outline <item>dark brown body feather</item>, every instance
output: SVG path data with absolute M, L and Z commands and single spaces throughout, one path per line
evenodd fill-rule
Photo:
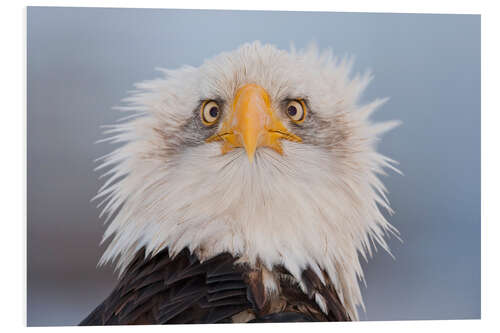
M 279 279 L 279 294 L 270 297 L 265 291 L 262 271 L 249 269 L 246 265 L 235 264 L 236 258 L 226 252 L 201 263 L 196 256 L 185 249 L 174 257 L 169 256 L 168 249 L 146 259 L 144 250 L 140 250 L 133 262 L 128 266 L 115 289 L 80 325 L 166 324 L 187 323 L 273 322 L 314 321 L 345 321 L 350 320 L 330 281 L 326 279 L 326 285 L 322 284 L 318 276 L 310 269 L 303 271 L 303 281 L 308 289 L 308 294 L 303 293 L 289 273 L 282 267 L 277 267 L 272 273 Z M 322 311 L 314 300 L 314 292 L 323 296 L 328 310 L 327 315 Z

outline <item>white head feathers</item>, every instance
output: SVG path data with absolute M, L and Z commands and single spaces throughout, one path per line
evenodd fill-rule
M 379 205 L 390 212 L 384 186 L 377 177 L 393 161 L 377 153 L 374 146 L 378 136 L 394 126 L 395 122 L 372 124 L 368 119 L 369 115 L 386 100 L 377 100 L 367 105 L 358 106 L 358 98 L 371 79 L 370 75 L 350 77 L 351 61 L 334 59 L 329 51 L 319 54 L 314 47 L 302 52 L 288 52 L 255 42 L 228 53 L 223 53 L 208 61 L 198 68 L 186 67 L 176 70 L 163 70 L 165 78 L 140 83 L 132 96 L 126 99 L 129 105 L 120 109 L 133 112 L 133 116 L 109 128 L 109 141 L 123 145 L 103 158 L 102 168 L 111 167 L 105 175 L 111 175 L 96 197 L 105 199 L 103 212 L 112 220 L 103 238 L 113 237 L 100 262 L 117 259 L 119 269 L 123 270 L 140 247 L 146 247 L 148 253 L 155 253 L 166 247 L 175 253 L 187 246 L 204 259 L 225 251 L 241 256 L 242 260 L 252 265 L 258 260 L 270 270 L 275 265 L 283 265 L 300 281 L 301 271 L 308 266 L 318 272 L 324 270 L 333 282 L 350 316 L 357 319 L 356 305 L 363 305 L 358 280 L 364 277 L 357 254 L 371 254 L 371 244 L 376 242 L 388 251 L 383 235 L 388 231 L 395 231 L 379 211 Z M 288 126 L 291 132 L 299 130 L 304 142 L 283 141 L 283 156 L 271 149 L 261 148 L 256 151 L 254 163 L 250 163 L 242 147 L 221 155 L 221 142 L 206 143 L 203 131 L 194 121 L 201 100 L 212 99 L 224 101 L 229 106 L 237 90 L 246 83 L 258 84 L 268 92 L 274 107 L 279 108 L 280 101 L 287 98 L 305 97 L 315 120 L 308 129 Z

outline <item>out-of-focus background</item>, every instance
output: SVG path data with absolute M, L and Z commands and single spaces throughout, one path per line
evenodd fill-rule
M 396 214 L 388 219 L 400 230 L 404 244 L 393 238 L 389 242 L 396 261 L 380 249 L 364 267 L 367 284 L 363 291 L 367 311 L 360 316 L 364 320 L 468 319 L 480 316 L 480 15 L 443 15 L 300 12 L 216 11 L 147 9 L 118 9 L 29 7 L 27 17 L 28 59 L 28 149 L 27 320 L 29 326 L 78 324 L 111 290 L 116 278 L 111 267 L 96 269 L 96 264 L 105 247 L 99 246 L 104 227 L 95 203 L 89 201 L 103 182 L 93 170 L 96 166 L 93 160 L 111 151 L 112 146 L 93 143 L 102 138 L 100 125 L 113 123 L 120 115 L 113 109 L 136 82 L 161 76 L 154 67 L 176 68 L 185 64 L 197 66 L 206 58 L 237 47 L 245 42 L 259 40 L 287 49 L 292 41 L 299 49 L 314 41 L 322 48 L 331 47 L 337 55 L 356 55 L 355 72 L 370 68 L 375 76 L 362 101 L 389 96 L 391 100 L 374 115 L 375 120 L 400 119 L 403 125 L 387 134 L 379 144 L 380 152 L 399 161 L 404 177 L 392 173 L 383 179 L 389 190 L 389 197 Z

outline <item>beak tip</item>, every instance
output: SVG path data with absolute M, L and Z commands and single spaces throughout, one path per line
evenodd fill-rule
M 252 152 L 248 151 L 247 152 L 248 159 L 250 163 L 251 164 L 252 164 L 254 160 L 255 156 L 255 151 Z

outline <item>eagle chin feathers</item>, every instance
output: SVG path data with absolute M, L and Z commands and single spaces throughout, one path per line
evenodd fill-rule
M 352 60 L 334 58 L 331 51 L 319 52 L 314 46 L 302 51 L 285 51 L 255 42 L 228 53 L 223 53 L 205 62 L 199 67 L 184 67 L 177 70 L 161 70 L 165 77 L 136 84 L 137 90 L 125 100 L 127 105 L 118 109 L 132 114 L 107 130 L 108 140 L 121 146 L 103 158 L 98 169 L 106 169 L 108 178 L 96 198 L 100 198 L 109 223 L 103 240 L 111 239 L 100 264 L 115 261 L 121 275 L 143 248 L 145 256 L 154 256 L 167 248 L 172 256 L 187 249 L 202 262 L 227 252 L 236 258 L 238 263 L 262 271 L 266 294 L 279 293 L 280 283 L 275 267 L 284 267 L 305 293 L 311 292 L 304 280 L 304 270 L 313 271 L 323 284 L 332 283 L 350 319 L 358 319 L 357 306 L 364 307 L 359 285 L 363 278 L 359 255 L 367 259 L 376 243 L 389 252 L 384 236 L 397 233 L 380 212 L 381 207 L 391 213 L 384 186 L 378 177 L 387 168 L 395 170 L 392 160 L 376 152 L 375 145 L 380 135 L 395 126 L 396 122 L 372 123 L 368 116 L 387 100 L 379 99 L 364 105 L 359 105 L 359 97 L 372 78 L 370 74 L 351 76 Z M 290 131 L 303 130 L 303 142 L 283 141 L 283 155 L 267 148 L 258 149 L 251 164 L 242 148 L 221 155 L 220 142 L 204 142 L 203 129 L 194 122 L 200 101 L 209 99 L 225 101 L 222 106 L 223 112 L 230 106 L 236 92 L 241 86 L 249 83 L 258 84 L 268 92 L 274 107 L 280 100 L 299 97 L 307 100 L 311 115 L 315 120 L 307 131 L 288 124 Z M 315 301 L 323 311 L 327 311 L 323 295 L 315 294 Z

